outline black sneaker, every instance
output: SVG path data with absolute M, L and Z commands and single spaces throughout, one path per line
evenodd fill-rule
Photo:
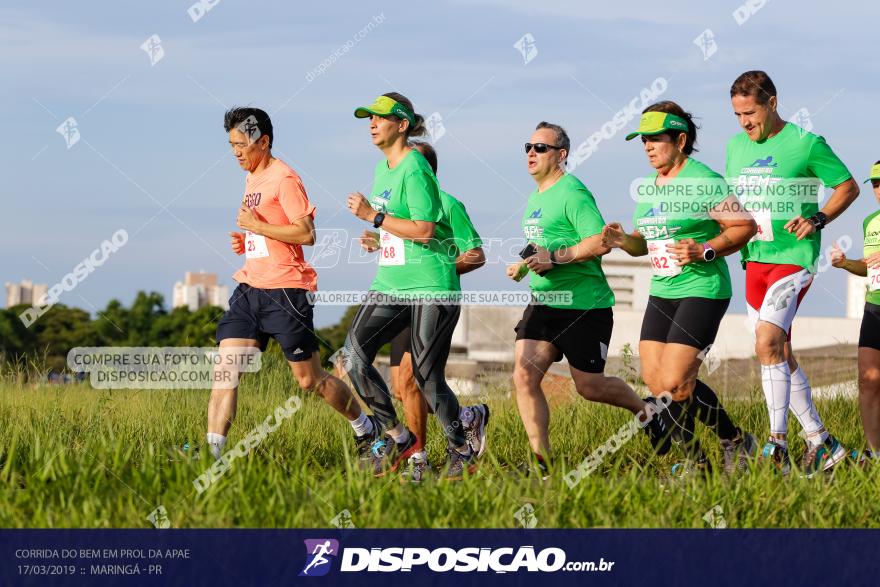
M 443 476 L 445 480 L 452 481 L 461 480 L 464 476 L 466 471 L 469 476 L 477 471 L 477 454 L 468 447 L 468 454 L 463 454 L 454 448 L 450 447 L 447 449 L 448 455 L 447 461 L 449 466 Z
M 418 451 L 417 440 L 414 434 L 409 430 L 408 438 L 405 442 L 397 443 L 387 436 L 379 440 L 374 443 L 372 449 L 374 468 L 374 475 L 381 476 L 387 473 L 397 471 L 399 467 L 407 461 L 407 459 Z
M 488 424 L 490 415 L 489 408 L 485 403 L 477 405 L 466 407 L 463 411 L 461 418 L 462 426 L 466 436 L 467 442 L 472 451 L 476 453 L 477 458 L 481 457 L 485 452 L 487 445 L 487 439 L 486 428 Z
M 658 410 L 651 418 L 648 423 L 643 429 L 648 436 L 656 455 L 664 455 L 668 453 L 671 447 L 671 435 L 665 424 L 663 419 L 660 415 Z M 644 401 L 657 407 L 656 397 L 650 396 L 643 399 Z
M 379 427 L 377 422 L 373 416 L 367 416 L 372 424 L 372 431 L 362 436 L 355 435 L 355 442 L 358 461 L 358 468 L 365 470 L 370 469 L 373 465 L 373 456 L 371 450 L 372 445 L 376 442 L 379 437 Z
M 746 471 L 748 467 L 749 462 L 756 457 L 758 450 L 758 443 L 753 434 L 740 432 L 738 436 L 735 440 L 721 440 L 724 473 L 729 475 Z

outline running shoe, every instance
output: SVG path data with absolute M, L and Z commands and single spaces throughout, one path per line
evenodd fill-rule
M 755 457 L 757 453 L 757 440 L 753 434 L 740 432 L 736 439 L 730 440 L 721 440 L 724 472 L 729 475 L 747 470 L 749 461 Z
M 697 460 L 688 460 L 674 464 L 671 470 L 672 476 L 679 479 L 698 478 L 705 478 L 709 476 L 712 470 L 710 462 L 706 458 L 701 458 Z
M 448 455 L 447 460 L 448 464 L 446 472 L 444 474 L 444 480 L 453 481 L 461 480 L 464 476 L 466 471 L 469 475 L 476 472 L 478 466 L 476 453 L 468 446 L 468 454 L 463 454 L 454 448 L 450 447 L 447 450 Z
M 465 433 L 468 445 L 478 458 L 484 454 L 487 446 L 487 440 L 486 428 L 488 424 L 490 415 L 489 407 L 485 404 L 480 404 L 467 407 L 462 411 L 461 418 L 463 429 Z
M 648 436 L 656 455 L 662 455 L 668 453 L 671 447 L 671 436 L 659 412 L 654 414 L 643 429 Z M 656 397 L 651 396 L 644 398 L 645 403 L 650 403 L 657 407 Z
M 759 460 L 762 462 L 769 462 L 774 466 L 777 472 L 786 477 L 790 474 L 791 466 L 787 447 L 782 446 L 770 439 L 763 447 Z
M 355 435 L 355 442 L 358 461 L 358 468 L 365 470 L 373 467 L 373 456 L 371 450 L 372 445 L 379 439 L 379 427 L 377 422 L 373 416 L 367 416 L 372 424 L 372 431 L 364 435 L 360 436 Z
M 409 430 L 408 439 L 402 443 L 398 443 L 387 437 L 377 440 L 371 448 L 373 459 L 373 468 L 375 476 L 382 476 L 388 473 L 397 471 L 401 464 L 420 449 L 417 445 L 417 440 L 414 434 Z
M 880 458 L 880 456 L 870 450 L 865 450 L 864 452 L 860 452 L 857 450 L 852 450 L 850 453 L 850 457 L 858 467 L 863 468 L 871 464 L 875 459 Z
M 401 475 L 401 483 L 409 483 L 416 484 L 420 483 L 426 479 L 429 472 L 429 468 L 426 454 L 424 450 L 419 450 L 410 456 Z
M 847 452 L 833 435 L 829 434 L 822 444 L 815 446 L 808 444 L 802 459 L 801 466 L 807 478 L 811 478 L 820 472 L 828 471 L 847 456 Z

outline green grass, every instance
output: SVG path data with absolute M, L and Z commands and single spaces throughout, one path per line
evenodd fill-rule
M 719 475 L 683 483 L 666 478 L 674 457 L 651 458 L 648 440 L 640 434 L 603 462 L 602 467 L 570 490 L 559 475 L 545 483 L 514 472 L 528 457 L 526 438 L 515 407 L 502 388 L 491 394 L 490 450 L 478 475 L 459 483 L 433 481 L 417 486 L 401 485 L 396 477 L 376 479 L 350 468 L 352 442 L 350 426 L 320 401 L 305 396 L 300 410 L 245 458 L 237 459 L 219 482 L 199 496 L 191 482 L 210 465 L 210 459 L 186 460 L 174 449 L 186 442 L 202 444 L 208 391 L 96 391 L 87 386 L 35 386 L 9 382 L 0 385 L 0 527 L 152 527 L 145 517 L 159 505 L 165 506 L 173 527 L 328 527 L 339 512 L 348 510 L 356 527 L 518 527 L 513 514 L 526 503 L 532 503 L 539 527 L 707 527 L 702 516 L 719 504 L 728 527 L 880 527 L 880 468 L 863 470 L 846 463 L 831 477 L 809 480 L 798 478 L 780 479 L 762 468 L 732 480 Z M 553 403 L 551 429 L 555 455 L 575 464 L 610 437 L 627 419 L 625 412 L 564 395 Z M 284 365 L 274 364 L 242 384 L 238 416 L 229 439 L 234 445 L 285 401 L 293 385 Z M 834 399 L 817 406 L 829 427 L 847 447 L 862 447 L 863 440 L 855 400 Z M 734 419 L 763 438 L 767 418 L 759 390 L 751 390 L 749 399 L 729 404 Z M 444 455 L 438 427 L 432 419 L 429 430 L 429 459 L 439 466 Z M 718 463 L 717 441 L 702 436 L 713 460 Z M 793 435 L 792 455 L 799 456 L 803 441 Z

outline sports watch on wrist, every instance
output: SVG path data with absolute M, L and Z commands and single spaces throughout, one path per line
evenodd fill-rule
M 382 212 L 378 212 L 380 213 L 377 213 L 373 220 L 373 225 L 375 228 L 379 228 L 382 224 L 383 223 L 385 218 L 385 214 Z
M 812 216 L 808 219 L 813 225 L 816 231 L 820 231 L 827 225 L 828 219 L 826 214 L 822 212 L 818 212 Z
M 703 249 L 702 257 L 704 261 L 709 262 L 716 260 L 717 255 L 716 251 L 710 246 L 708 242 L 704 242 L 702 245 Z

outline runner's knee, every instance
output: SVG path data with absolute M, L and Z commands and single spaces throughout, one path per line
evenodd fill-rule
M 873 394 L 877 394 L 880 389 L 880 368 L 872 367 L 859 369 L 859 378 L 858 382 L 860 395 L 868 393 Z
M 663 378 L 663 386 L 664 391 L 668 391 L 671 395 L 674 401 L 682 401 L 688 399 L 691 395 L 695 387 L 695 380 L 684 377 L 680 375 L 671 375 Z

